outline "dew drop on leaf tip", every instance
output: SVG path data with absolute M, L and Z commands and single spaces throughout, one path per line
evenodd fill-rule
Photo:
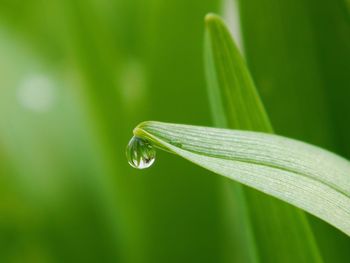
M 128 162 L 133 168 L 140 169 L 144 169 L 148 168 L 154 163 L 156 155 L 156 151 L 150 142 L 144 139 L 134 136 L 133 136 L 131 140 L 129 142 L 126 149 L 126 154 Z

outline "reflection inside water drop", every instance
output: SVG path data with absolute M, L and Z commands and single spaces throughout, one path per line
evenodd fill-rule
M 151 143 L 144 139 L 137 137 L 134 136 L 129 142 L 127 146 L 126 152 L 127 160 L 128 158 L 128 163 L 133 167 L 139 169 L 144 169 L 149 167 L 154 163 L 156 154 L 156 151 L 151 144 Z

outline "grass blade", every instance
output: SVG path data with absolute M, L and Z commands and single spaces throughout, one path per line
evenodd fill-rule
M 209 93 L 216 127 L 261 131 L 272 133 L 273 129 L 261 101 L 246 65 L 228 30 L 221 19 L 215 15 L 209 14 L 206 18 L 207 33 L 206 42 L 206 63 Z M 250 214 L 250 219 L 257 248 L 259 260 L 266 262 L 284 262 L 288 261 L 295 262 L 315 262 L 322 261 L 309 225 L 303 212 L 275 199 L 248 188 L 242 188 Z M 287 252 L 291 250 L 295 251 L 292 255 Z
M 210 97 L 214 110 L 222 108 L 221 112 L 217 112 L 216 116 L 223 115 L 226 121 L 221 121 L 221 125 L 225 124 L 230 127 L 237 126 L 258 131 L 273 132 L 273 129 L 255 88 L 253 81 L 242 57 L 238 49 L 233 41 L 229 32 L 220 17 L 214 14 L 208 14 L 206 17 L 206 55 L 207 59 L 206 63 L 209 86 Z
M 248 131 L 243 131 L 156 122 L 144 122 L 137 126 L 134 131 L 135 136 L 144 138 L 154 143 L 157 147 L 178 155 L 206 169 L 254 188 L 301 208 L 331 224 L 350 236 L 350 163 L 345 159 L 323 149 L 295 140 L 280 136 Z

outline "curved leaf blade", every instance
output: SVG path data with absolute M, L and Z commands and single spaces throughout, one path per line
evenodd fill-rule
M 339 229 L 350 236 L 350 163 L 345 159 L 323 149 L 298 141 L 280 136 L 254 132 L 222 129 L 178 124 L 170 124 L 158 122 L 144 122 L 135 128 L 134 132 L 135 136 L 143 137 L 153 142 L 157 147 L 178 155 L 200 166 L 218 174 L 254 188 L 298 207 L 320 218 Z

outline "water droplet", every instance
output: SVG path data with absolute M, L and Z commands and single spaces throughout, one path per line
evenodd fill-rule
M 137 137 L 134 136 L 129 142 L 127 146 L 126 152 L 127 160 L 128 158 L 128 163 L 133 167 L 139 169 L 144 169 L 149 167 L 154 163 L 156 154 L 156 151 L 151 144 L 151 143 L 144 139 Z

